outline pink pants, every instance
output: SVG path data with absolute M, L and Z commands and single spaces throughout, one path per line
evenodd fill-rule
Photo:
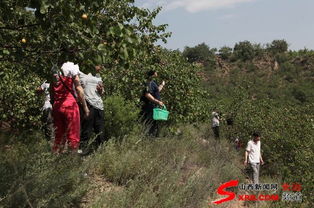
M 58 104 L 53 106 L 53 114 L 55 130 L 55 139 L 53 147 L 53 151 L 56 152 L 62 152 L 67 141 L 69 149 L 75 150 L 78 149 L 80 141 L 80 117 L 79 108 L 76 102 L 73 102 L 73 104 L 69 106 L 59 105 Z

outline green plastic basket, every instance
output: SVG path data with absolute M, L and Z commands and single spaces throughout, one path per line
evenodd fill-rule
M 166 120 L 164 121 L 168 120 L 169 112 L 169 110 L 168 112 L 165 105 L 161 108 L 158 107 L 153 109 L 153 119 L 156 120 Z

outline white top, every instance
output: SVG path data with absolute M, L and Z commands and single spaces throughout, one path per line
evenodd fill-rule
M 249 163 L 260 163 L 260 158 L 261 154 L 260 149 L 261 151 L 261 145 L 260 141 L 256 141 L 258 142 L 256 143 L 252 140 L 251 139 L 248 143 L 246 150 L 247 151 L 249 152 Z
M 98 109 L 103 110 L 103 102 L 101 96 L 98 92 L 97 89 L 97 85 L 102 82 L 102 80 L 100 76 L 93 76 L 91 73 L 87 74 L 87 75 L 81 72 L 79 73 L 81 83 L 84 89 L 85 98 L 89 104 Z
M 212 119 L 212 127 L 216 127 L 219 126 L 219 119 L 215 117 Z
M 212 112 L 212 117 L 213 115 L 212 122 L 212 127 L 216 127 L 219 126 L 220 120 L 219 122 L 219 117 L 217 112 Z
M 45 102 L 42 108 L 42 110 L 46 110 L 50 108 L 51 110 L 52 106 L 50 102 L 50 94 L 49 90 L 50 84 L 45 82 L 41 85 L 41 89 L 44 91 L 45 95 Z
M 62 74 L 67 77 L 74 78 L 77 74 L 78 76 L 80 72 L 78 64 L 74 64 L 73 62 L 66 62 L 61 66 Z M 74 84 L 73 82 L 72 88 L 74 93 L 75 98 L 76 96 L 77 98 L 77 95 Z M 54 70 L 54 75 L 55 77 L 58 73 L 59 74 L 58 70 Z
M 61 68 L 63 72 L 63 75 L 69 77 L 73 77 L 79 74 L 80 73 L 79 68 L 79 66 L 78 65 L 73 63 L 74 62 L 67 62 L 63 64 Z

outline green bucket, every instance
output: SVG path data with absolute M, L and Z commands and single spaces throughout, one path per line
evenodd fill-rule
M 169 112 L 168 110 L 167 112 L 165 105 L 161 108 L 158 107 L 153 109 L 153 119 L 156 120 L 166 120 L 164 121 L 168 120 Z

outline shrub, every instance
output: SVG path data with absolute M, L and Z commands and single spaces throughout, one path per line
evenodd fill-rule
M 292 73 L 290 72 L 297 74 L 295 73 L 296 69 L 295 69 L 296 67 L 294 65 L 288 62 L 284 62 L 281 66 L 280 69 L 282 72 L 286 72 L 290 73 L 288 72 Z
M 273 54 L 275 54 L 287 52 L 288 48 L 288 42 L 287 44 L 286 40 L 273 40 L 271 44 L 267 46 L 267 50 L 271 52 Z
M 214 53 L 215 49 L 210 50 L 209 46 L 208 46 L 204 43 L 202 43 L 194 47 L 185 47 L 184 52 L 183 50 L 183 55 L 188 61 L 188 62 L 192 63 L 196 62 L 201 63 L 205 66 L 213 65 L 214 59 Z
M 293 88 L 291 94 L 292 92 L 293 97 L 300 102 L 303 103 L 307 102 L 308 100 L 306 93 L 301 89 L 297 88 Z
M 289 61 L 290 58 L 288 54 L 284 53 L 278 53 L 280 54 L 276 54 L 275 57 L 275 58 L 279 64 L 282 64 Z
M 105 133 L 105 137 L 109 139 L 109 138 L 114 137 L 119 138 L 124 136 L 130 133 L 135 127 L 137 123 L 137 121 L 139 117 L 139 110 L 135 105 L 135 104 L 130 101 L 125 100 L 123 97 L 119 96 L 110 96 L 104 100 L 104 107 Z
M 252 72 L 252 73 L 256 72 L 257 68 L 258 69 L 255 64 L 251 63 L 249 64 L 247 64 L 246 69 L 247 67 L 247 72 Z
M 9 123 L 13 128 L 18 128 L 20 127 L 27 128 L 36 126 L 40 120 L 40 110 L 44 102 L 42 98 L 36 94 L 36 89 L 41 85 L 40 79 L 36 74 L 31 72 L 29 73 L 23 72 L 22 68 L 8 63 L 2 62 L 0 65 L 1 70 L 0 75 L 0 110 L 1 114 L 0 117 L 0 121 L 4 121 Z
M 0 183 L 1 188 L 0 193 L 0 207 L 71 207 L 75 206 L 85 192 L 87 187 L 83 173 L 82 161 L 76 155 L 56 155 L 51 153 L 48 142 L 44 140 L 37 140 L 44 137 L 42 134 L 27 133 L 22 138 L 10 136 L 10 140 L 4 142 L 0 152 L 0 172 L 1 176 Z M 5 140 L 1 135 L 0 140 Z
M 240 170 L 240 166 L 239 159 L 235 150 L 224 140 L 220 145 L 209 137 L 207 143 L 203 141 L 207 126 L 181 126 L 182 135 L 164 138 L 152 141 L 141 139 L 138 135 L 129 137 L 121 142 L 110 141 L 108 145 L 99 150 L 90 161 L 92 165 L 89 169 L 92 171 L 96 169 L 96 174 L 103 176 L 108 180 L 114 183 L 116 188 L 104 192 L 91 200 L 90 207 L 121 207 L 125 206 L 134 207 L 206 207 L 208 204 L 208 197 L 212 198 L 216 198 L 215 192 L 219 184 L 235 178 L 242 181 L 244 178 Z
M 219 49 L 219 53 L 220 57 L 224 60 L 229 60 L 232 55 L 233 49 L 229 47 L 225 46 Z
M 310 202 L 312 197 L 311 192 L 311 179 L 313 175 L 310 170 L 311 168 L 311 155 L 314 156 L 310 146 L 314 144 L 313 136 L 313 105 L 306 104 L 300 105 L 286 105 L 282 103 L 277 103 L 269 99 L 265 100 L 251 100 L 242 93 L 242 99 L 235 98 L 234 102 L 221 109 L 226 109 L 226 113 L 233 115 L 235 121 L 232 129 L 222 128 L 222 132 L 238 135 L 245 145 L 250 136 L 252 131 L 259 130 L 262 134 L 262 147 L 265 163 L 264 170 L 266 173 L 276 177 L 280 176 L 284 182 L 298 182 L 303 184 L 304 203 Z M 298 123 L 298 128 L 295 127 L 294 123 Z
M 255 56 L 255 50 L 253 45 L 248 41 L 244 41 L 242 42 L 236 43 L 234 47 L 234 53 L 237 58 L 244 61 L 252 60 Z

